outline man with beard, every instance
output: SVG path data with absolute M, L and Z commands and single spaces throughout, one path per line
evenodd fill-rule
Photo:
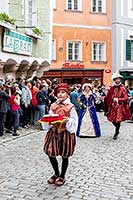
M 122 83 L 122 79 L 123 77 L 117 72 L 112 75 L 112 80 L 114 81 L 114 85 L 111 87 L 106 96 L 104 100 L 105 112 L 106 117 L 107 115 L 108 120 L 112 122 L 115 127 L 115 133 L 113 139 L 116 140 L 119 133 L 120 126 L 122 121 L 130 119 L 130 114 L 129 103 L 127 90 L 123 84 Z

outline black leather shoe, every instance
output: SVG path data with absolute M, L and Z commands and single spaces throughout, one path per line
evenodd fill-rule
M 13 133 L 13 136 L 19 136 L 19 134 L 15 133 Z
M 113 138 L 115 140 L 117 140 L 117 135 L 114 135 Z
M 8 133 L 12 133 L 12 131 L 8 129 L 7 128 L 5 132 Z
M 118 140 L 117 139 L 119 133 L 115 133 L 115 135 L 113 137 L 114 140 Z

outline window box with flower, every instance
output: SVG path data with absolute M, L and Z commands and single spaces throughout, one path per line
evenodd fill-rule
M 17 21 L 13 18 L 10 18 L 6 13 L 0 13 L 0 25 L 6 28 L 11 29 L 15 29 L 16 28 L 15 21 Z
M 43 31 L 40 29 L 36 27 L 27 32 L 27 36 L 28 35 L 35 38 L 39 39 L 43 39 Z

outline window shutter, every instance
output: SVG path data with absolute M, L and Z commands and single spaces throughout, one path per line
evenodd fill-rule
M 131 60 L 131 41 L 130 40 L 126 40 L 126 60 Z
M 93 0 L 91 0 L 91 12 L 93 12 Z
M 82 43 L 80 41 L 79 50 L 79 60 L 82 61 Z
M 56 0 L 53 0 L 53 9 L 56 9 Z
M 78 0 L 78 10 L 81 11 L 82 11 L 82 0 Z
M 38 1 L 34 0 L 32 2 L 32 26 L 37 26 L 37 2 Z
M 66 10 L 68 10 L 68 0 L 66 0 Z
M 54 40 L 52 40 L 52 60 L 56 60 L 56 41 Z
M 67 40 L 66 49 L 67 49 L 66 56 L 66 60 L 68 60 L 68 59 L 69 55 L 68 57 L 69 53 L 68 50 L 69 42 Z
M 106 0 L 103 0 L 102 3 L 102 13 L 106 13 Z

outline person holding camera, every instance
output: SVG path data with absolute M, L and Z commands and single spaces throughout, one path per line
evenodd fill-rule
M 30 108 L 31 104 L 32 96 L 30 89 L 31 89 L 31 85 L 30 81 L 26 80 L 25 82 L 25 86 L 24 84 L 22 88 L 21 105 L 23 115 L 21 120 L 22 122 L 22 127 L 25 128 L 29 128 L 30 126 Z
M 0 81 L 0 136 L 3 136 L 4 132 L 4 125 L 6 118 L 6 114 L 8 110 L 8 101 L 10 98 L 10 97 L 5 91 L 4 85 L 2 81 Z
M 38 104 L 39 115 L 39 119 L 41 119 L 44 115 L 45 114 L 49 111 L 47 110 L 49 105 L 49 99 L 47 95 L 47 90 L 48 88 L 46 84 L 42 84 L 42 86 L 41 84 L 38 93 L 37 91 L 36 97 Z M 41 124 L 41 130 L 43 130 L 43 126 Z

